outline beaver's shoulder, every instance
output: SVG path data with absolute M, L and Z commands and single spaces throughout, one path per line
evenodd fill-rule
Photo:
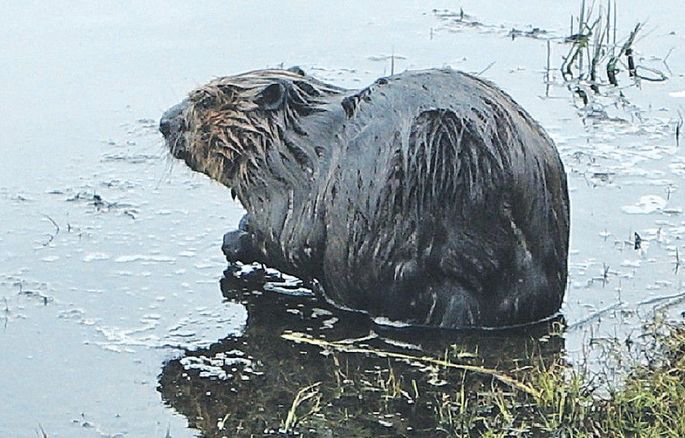
M 368 113 L 367 116 L 377 117 L 382 113 L 395 113 L 404 115 L 435 109 L 448 109 L 459 113 L 494 106 L 512 107 L 513 103 L 510 97 L 489 82 L 466 73 L 448 68 L 408 71 L 392 76 L 379 78 L 367 87 L 343 97 L 341 102 L 347 116 L 351 119 Z

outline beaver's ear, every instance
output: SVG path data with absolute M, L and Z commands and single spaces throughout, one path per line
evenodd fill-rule
M 297 74 L 304 77 L 306 74 L 304 70 L 301 67 L 297 66 L 293 66 L 289 68 L 288 67 L 287 71 Z
M 266 87 L 265 89 L 260 92 L 255 101 L 262 109 L 271 111 L 282 108 L 285 103 L 287 93 L 287 89 L 285 84 L 279 81 Z

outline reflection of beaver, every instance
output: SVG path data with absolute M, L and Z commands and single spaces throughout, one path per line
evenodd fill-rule
M 327 297 L 339 305 L 412 324 L 448 327 L 499 326 L 528 322 L 554 314 L 560 307 L 566 283 L 569 216 L 565 173 L 556 149 L 544 131 L 512 99 L 488 82 L 448 69 L 408 72 L 379 80 L 361 91 L 348 91 L 324 83 L 304 74 L 300 69 L 259 71 L 218 79 L 192 92 L 188 98 L 164 114 L 160 125 L 172 154 L 227 186 L 248 211 L 238 230 L 224 237 L 224 251 L 230 261 L 261 262 L 304 279 L 318 279 Z
M 488 375 L 470 371 L 466 373 L 441 367 L 438 376 L 444 380 L 444 386 L 434 386 L 439 369 L 411 360 L 397 360 L 383 355 L 363 354 L 363 350 L 423 357 L 445 358 L 456 364 L 467 364 L 497 369 L 504 374 L 514 374 L 526 368 L 545 369 L 561 361 L 565 338 L 551 335 L 551 330 L 558 331 L 560 322 L 528 326 L 518 330 L 494 331 L 450 331 L 421 328 L 401 328 L 376 326 L 361 315 L 339 311 L 309 296 L 294 296 L 267 291 L 265 283 L 288 290 L 289 285 L 268 274 L 256 270 L 236 277 L 231 274 L 221 280 L 221 291 L 227 300 L 244 305 L 248 315 L 244 330 L 240 335 L 230 335 L 207 348 L 184 352 L 181 357 L 166 362 L 159 377 L 158 390 L 165 403 L 187 418 L 190 427 L 200 429 L 202 437 L 293 436 L 311 437 L 418 436 L 470 436 L 464 431 L 482 432 L 480 421 L 460 421 L 461 432 L 438 434 L 435 429 L 447 425 L 436 412 L 435 399 L 449 406 L 448 394 L 465 393 L 468 401 L 482 398 L 480 392 L 512 391 Z M 317 382 L 319 394 L 307 403 L 305 396 L 296 412 L 301 420 L 290 434 L 276 434 L 275 430 L 283 427 L 289 409 L 299 391 Z M 317 339 L 360 348 L 358 353 L 336 351 L 286 340 L 281 335 L 286 329 Z M 460 418 L 482 416 L 482 403 L 468 403 L 468 412 Z M 311 402 L 321 402 L 317 415 L 305 417 Z M 386 391 L 376 391 L 372 382 L 377 382 L 379 375 Z M 377 422 L 379 418 L 391 421 L 384 424 Z M 462 352 L 478 352 L 473 357 Z

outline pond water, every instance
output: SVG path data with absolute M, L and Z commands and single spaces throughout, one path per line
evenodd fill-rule
M 393 71 L 445 66 L 480 73 L 507 91 L 545 127 L 557 144 L 569 175 L 572 216 L 569 286 L 562 311 L 566 326 L 561 337 L 546 348 L 573 361 L 584 360 L 595 341 L 639 336 L 641 324 L 659 309 L 678 319 L 685 310 L 683 268 L 685 145 L 677 146 L 675 131 L 685 106 L 685 28 L 681 1 L 621 2 L 617 14 L 619 39 L 626 36 L 637 22 L 647 22 L 635 45 L 637 63 L 666 72 L 670 79 L 633 86 L 623 71 L 621 93 L 595 99 L 589 112 L 563 82 L 558 67 L 571 46 L 563 42 L 580 2 L 511 1 L 501 2 L 451 1 L 361 2 L 201 2 L 13 2 L 4 5 L 0 21 L 0 293 L 0 436 L 33 437 L 42 429 L 51 437 L 135 437 L 234 436 L 224 424 L 257 404 L 288 407 L 293 391 L 277 391 L 284 375 L 301 386 L 325 378 L 329 359 L 313 350 L 298 349 L 279 337 L 284 330 L 315 333 L 331 340 L 370 335 L 367 342 L 439 352 L 452 343 L 462 343 L 503 364 L 521 354 L 521 345 L 539 338 L 533 333 L 423 333 L 381 328 L 303 296 L 276 295 L 260 282 L 236 284 L 230 275 L 222 280 L 226 264 L 220 250 L 222 233 L 235 228 L 243 212 L 226 189 L 168 158 L 156 126 L 159 116 L 192 88 L 218 76 L 259 68 L 298 65 L 319 78 L 355 89 Z M 545 84 L 548 40 L 552 67 L 549 86 Z M 365 368 L 363 356 L 354 363 Z

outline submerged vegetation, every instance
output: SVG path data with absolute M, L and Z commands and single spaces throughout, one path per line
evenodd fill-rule
M 600 373 L 577 369 L 559 359 L 548 361 L 541 357 L 524 366 L 512 370 L 506 380 L 496 373 L 480 373 L 477 365 L 469 365 L 470 369 L 459 368 L 450 360 L 465 360 L 447 352 L 445 359 L 434 359 L 442 379 L 438 384 L 406 378 L 392 363 L 370 375 L 342 369 L 338 364 L 337 387 L 325 389 L 317 382 L 304 390 L 315 391 L 316 405 L 302 408 L 294 401 L 288 418 L 292 418 L 299 409 L 306 411 L 301 423 L 287 422 L 281 431 L 302 434 L 323 428 L 335 428 L 335 424 L 345 425 L 346 432 L 354 434 L 355 429 L 347 429 L 355 417 L 359 423 L 361 411 L 353 412 L 349 406 L 342 407 L 341 401 L 352 394 L 367 406 L 375 406 L 379 424 L 390 427 L 397 418 L 397 413 L 412 405 L 431 414 L 422 421 L 434 424 L 421 430 L 407 426 L 406 432 L 387 436 L 422 436 L 432 429 L 437 436 L 656 436 L 683 437 L 685 433 L 685 324 L 671 325 L 661 322 L 647 328 L 650 341 L 645 347 L 641 360 L 635 363 L 621 384 L 612 387 L 603 382 Z M 358 349 L 355 353 L 394 357 L 386 352 Z M 331 351 L 338 350 L 339 344 L 316 342 L 320 346 Z M 469 355 L 471 362 L 479 362 L 475 355 Z M 335 363 L 345 362 L 335 355 Z M 412 359 L 426 362 L 426 357 Z M 299 392 L 295 401 L 302 399 Z
M 424 436 L 452 437 L 471 436 L 509 437 L 524 436 L 685 436 L 685 324 L 660 317 L 644 327 L 642 336 L 603 344 L 598 358 L 570 363 L 564 344 L 564 321 L 556 320 L 535 327 L 493 332 L 457 332 L 380 327 L 357 314 L 342 314 L 310 296 L 284 296 L 228 277 L 221 282 L 225 296 L 247 306 L 249 318 L 245 333 L 167 364 L 159 380 L 163 399 L 189 419 L 190 425 L 207 437 L 254 436 L 300 436 L 305 437 L 362 436 L 397 437 Z

